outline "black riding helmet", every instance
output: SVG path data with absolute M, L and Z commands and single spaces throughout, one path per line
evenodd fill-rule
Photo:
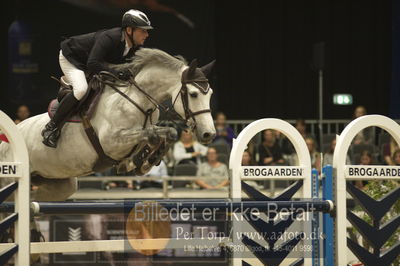
M 122 18 L 122 28 L 130 27 L 135 28 L 135 27 L 147 30 L 154 29 L 151 25 L 150 21 L 146 15 L 142 12 L 138 10 L 132 9 L 124 13 L 124 14 Z

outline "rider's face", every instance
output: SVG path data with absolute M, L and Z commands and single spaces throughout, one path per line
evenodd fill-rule
M 147 30 L 139 28 L 135 28 L 133 32 L 133 39 L 136 45 L 143 45 L 145 41 L 149 35 Z

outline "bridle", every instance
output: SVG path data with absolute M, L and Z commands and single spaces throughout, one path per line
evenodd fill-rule
M 164 111 L 168 120 L 175 124 L 177 127 L 182 128 L 180 124 L 176 123 L 176 119 L 182 122 L 192 130 L 196 129 L 196 116 L 205 113 L 211 113 L 211 109 L 205 109 L 194 112 L 189 108 L 189 96 L 187 84 L 190 84 L 198 88 L 201 93 L 205 95 L 209 92 L 210 88 L 208 83 L 208 79 L 204 78 L 187 79 L 186 77 L 188 69 L 185 69 L 182 73 L 181 83 L 182 85 L 172 104 L 172 109 L 175 109 L 176 101 L 180 95 L 185 115 L 185 117 L 183 117 L 175 111 L 173 112 L 167 107 L 160 103 L 140 87 L 136 82 L 133 75 L 128 81 L 120 80 L 118 77 L 111 73 L 106 71 L 102 71 L 97 75 L 92 76 L 104 85 L 107 85 L 127 100 L 145 115 L 145 120 L 142 128 L 144 129 L 148 122 L 153 125 L 152 119 L 152 115 L 155 110 Z M 145 110 L 135 101 L 115 86 L 126 86 L 134 85 L 156 108 Z M 207 86 L 205 88 L 198 84 L 201 82 L 206 82 Z M 110 77 L 114 80 L 112 82 L 106 77 Z M 188 125 L 191 119 L 194 122 Z
M 187 84 L 190 84 L 194 86 L 204 95 L 205 95 L 209 92 L 210 88 L 208 81 L 209 80 L 205 78 L 187 79 L 186 76 L 188 69 L 185 69 L 182 74 L 181 83 L 182 85 L 180 90 L 176 96 L 172 104 L 172 106 L 175 110 L 175 104 L 180 94 L 185 116 L 184 118 L 182 117 L 178 114 L 178 115 L 182 121 L 186 124 L 192 119 L 192 120 L 194 124 L 193 130 L 196 126 L 196 116 L 205 113 L 211 113 L 211 109 L 205 109 L 198 111 L 194 112 L 190 109 L 189 104 L 189 95 L 188 91 Z M 207 83 L 207 87 L 202 87 L 202 86 L 198 84 L 201 82 L 205 82 Z

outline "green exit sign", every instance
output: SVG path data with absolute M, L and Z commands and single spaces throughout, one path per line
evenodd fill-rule
M 351 105 L 353 102 L 353 98 L 351 94 L 334 94 L 333 97 L 333 103 L 336 105 Z

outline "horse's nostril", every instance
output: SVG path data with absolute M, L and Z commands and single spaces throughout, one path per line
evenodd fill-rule
M 206 132 L 207 133 L 203 133 L 203 139 L 209 141 L 207 140 L 211 140 L 214 139 L 215 135 L 214 133 Z

